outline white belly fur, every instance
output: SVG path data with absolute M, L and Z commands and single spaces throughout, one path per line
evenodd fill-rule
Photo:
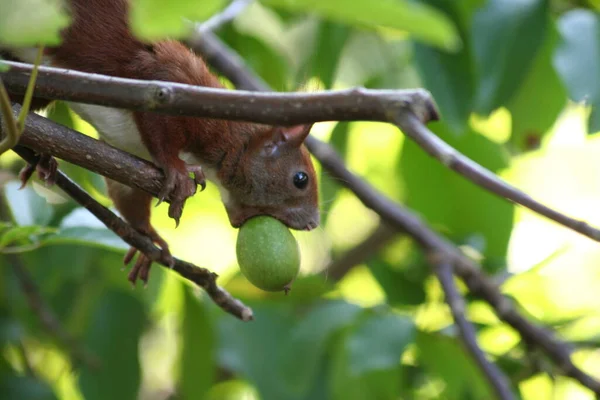
M 68 104 L 73 111 L 97 130 L 101 138 L 113 146 L 147 160 L 153 160 L 143 143 L 132 114 L 130 111 L 95 105 L 68 102 Z M 9 50 L 18 58 L 29 63 L 34 63 L 38 49 L 34 47 L 28 47 L 26 48 L 18 48 Z M 45 55 L 42 60 L 42 64 L 50 64 L 51 59 Z
M 95 105 L 76 103 L 68 103 L 71 109 L 82 118 L 92 125 L 98 132 L 101 138 L 113 146 L 145 159 L 152 160 L 150 155 L 143 143 L 131 111 Z

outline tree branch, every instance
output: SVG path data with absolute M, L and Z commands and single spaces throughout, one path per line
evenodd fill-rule
M 215 14 L 207 20 L 201 23 L 195 25 L 194 34 L 202 35 L 206 32 L 214 31 L 233 20 L 247 8 L 254 0 L 233 0 L 228 6 L 219 13 Z
M 34 95 L 39 97 L 138 110 L 152 111 L 180 115 L 249 121 L 277 125 L 291 125 L 333 120 L 355 120 L 388 121 L 391 112 L 411 111 L 425 122 L 438 118 L 437 112 L 428 92 L 422 89 L 406 90 L 369 90 L 360 88 L 312 93 L 265 93 L 219 89 L 168 82 L 127 79 L 49 67 L 40 67 Z M 6 71 L 0 73 L 9 93 L 24 94 L 32 65 L 6 61 L 1 61 L 11 67 Z
M 325 268 L 321 274 L 326 278 L 332 279 L 334 281 L 338 281 L 344 278 L 349 271 L 355 266 L 360 264 L 369 259 L 369 257 L 383 248 L 395 237 L 398 235 L 398 231 L 382 221 L 372 234 L 367 237 L 364 241 L 350 249 L 337 259 L 333 261 Z
M 149 238 L 141 234 L 107 208 L 99 203 L 61 172 L 57 171 L 56 185 L 94 215 L 128 244 L 138 249 L 153 261 L 169 269 L 169 260 L 163 259 L 161 250 L 153 244 Z M 216 284 L 217 275 L 211 271 L 175 258 L 175 264 L 172 269 L 184 278 L 202 287 L 216 304 L 226 311 L 244 321 L 253 320 L 253 311 Z M 33 151 L 19 145 L 13 149 L 21 157 L 31 164 L 35 163 L 36 157 Z
M 23 293 L 31 309 L 49 333 L 58 339 L 59 343 L 67 349 L 73 358 L 73 359 L 86 365 L 91 368 L 97 368 L 100 364 L 99 360 L 87 350 L 81 346 L 79 342 L 68 333 L 62 326 L 52 309 L 50 309 L 43 299 L 35 282 L 21 261 L 18 255 L 14 254 L 6 254 Z
M 445 298 L 453 316 L 456 325 L 459 331 L 459 336 L 462 340 L 465 348 L 482 371 L 486 377 L 489 383 L 494 389 L 498 398 L 502 400 L 510 400 L 514 398 L 507 379 L 499 368 L 488 360 L 477 342 L 476 332 L 473 326 L 466 318 L 464 313 L 465 309 L 465 303 L 455 284 L 452 265 L 444 260 L 440 260 L 434 263 L 434 270 L 445 294 Z M 432 255 L 434 259 L 438 257 Z
M 437 111 L 429 93 L 423 90 L 369 90 L 361 88 L 313 93 L 265 93 L 207 88 L 166 82 L 125 79 L 47 67 L 40 67 L 35 94 L 45 98 L 51 98 L 139 110 L 144 110 L 194 116 L 252 121 L 261 123 L 289 125 L 332 120 L 369 120 L 395 123 L 405 134 L 444 164 L 478 185 L 493 193 L 525 207 L 596 241 L 600 241 L 600 231 L 585 222 L 567 216 L 546 206 L 505 182 L 492 173 L 461 154 L 443 141 L 422 124 L 438 118 Z M 11 67 L 7 72 L 0 72 L 0 78 L 4 79 L 8 90 L 17 93 L 25 92 L 31 65 L 3 61 Z M 316 141 L 312 139 L 307 142 L 309 146 Z
M 415 239 L 426 252 L 432 252 L 447 258 L 447 262 L 454 265 L 455 271 L 463 280 L 472 293 L 488 302 L 500 318 L 515 329 L 527 341 L 535 344 L 543 350 L 566 375 L 577 380 L 600 397 L 600 382 L 576 367 L 570 357 L 570 346 L 554 337 L 549 331 L 531 323 L 519 314 L 512 305 L 488 279 L 481 271 L 481 267 L 467 257 L 455 246 L 440 236 L 405 208 L 389 199 L 367 183 L 349 171 L 342 160 L 331 146 L 313 137 L 308 137 L 307 144 L 313 154 L 332 177 L 339 179 L 344 186 L 353 192 L 364 205 L 374 211 L 385 221 L 398 230 L 406 233 Z M 252 90 L 261 90 L 261 84 L 253 78 L 253 74 L 240 64 L 231 64 L 228 69 L 221 70 L 232 82 L 245 80 L 242 87 Z M 212 43 L 210 47 L 219 48 L 224 52 L 212 55 L 219 58 L 219 62 L 213 66 L 227 64 L 229 59 L 234 59 L 238 56 L 218 43 Z M 202 40 L 220 42 L 215 36 L 204 36 Z M 241 70 L 236 69 L 240 66 Z

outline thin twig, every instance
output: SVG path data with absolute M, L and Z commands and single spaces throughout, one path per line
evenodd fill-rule
M 65 330 L 52 309 L 48 305 L 42 297 L 36 283 L 23 264 L 19 256 L 15 254 L 6 254 L 7 257 L 17 280 L 24 295 L 31 309 L 48 332 L 57 339 L 62 346 L 68 350 L 74 360 L 91 368 L 97 368 L 100 364 L 96 356 L 92 354 L 81 345 L 78 340 L 71 336 L 69 332 Z
M 199 35 L 219 29 L 222 26 L 230 22 L 243 12 L 254 0 L 233 0 L 227 7 L 207 20 L 201 23 L 195 24 L 194 34 Z
M 127 243 L 138 249 L 153 261 L 169 269 L 169 260 L 164 259 L 161 250 L 152 243 L 151 239 L 141 234 L 107 208 L 99 203 L 61 172 L 57 171 L 56 185 L 77 202 L 89 211 Z M 226 291 L 216 284 L 217 274 L 184 261 L 175 258 L 175 264 L 172 269 L 184 278 L 202 287 L 216 304 L 224 310 L 244 321 L 253 320 L 253 311 L 240 301 L 234 298 Z M 26 161 L 32 164 L 37 160 L 33 151 L 19 145 L 12 149 Z
M 453 316 L 456 325 L 465 348 L 484 374 L 499 399 L 504 400 L 510 400 L 515 398 L 511 390 L 507 379 L 499 368 L 487 359 L 484 353 L 477 342 L 476 332 L 472 324 L 466 319 L 465 312 L 465 301 L 455 285 L 452 265 L 444 259 L 434 263 L 434 270 L 445 294 L 445 298 Z
M 415 215 L 382 194 L 369 184 L 356 176 L 347 169 L 343 161 L 331 146 L 313 137 L 309 137 L 306 143 L 313 154 L 332 177 L 339 179 L 345 187 L 352 191 L 363 204 L 375 212 L 390 225 L 414 238 L 426 251 L 444 254 L 448 261 L 454 264 L 455 271 L 463 280 L 471 292 L 489 303 L 500 318 L 515 329 L 527 342 L 535 344 L 544 351 L 565 374 L 575 379 L 600 397 L 600 382 L 575 366 L 570 358 L 570 346 L 554 337 L 549 331 L 530 322 L 520 315 L 513 306 L 488 279 L 481 271 L 481 267 L 467 257 L 455 246 L 432 230 Z M 239 64 L 230 64 L 229 69 L 219 70 L 233 82 L 243 80 L 243 87 L 248 90 L 261 90 L 261 84 L 253 78 L 253 73 Z M 215 48 L 220 47 L 222 53 L 214 54 L 212 58 L 219 58 L 219 62 L 212 65 L 218 69 L 218 65 L 227 64 L 229 59 L 234 59 L 238 56 L 223 46 L 213 43 L 209 46 Z M 203 40 L 220 41 L 214 36 L 204 36 Z M 236 69 L 239 65 L 241 70 Z
M 352 248 L 333 261 L 323 270 L 322 275 L 328 279 L 335 281 L 343 279 L 350 270 L 355 266 L 360 264 L 369 259 L 369 257 L 383 248 L 395 237 L 399 234 L 397 229 L 391 228 L 387 223 L 380 223 L 378 227 L 362 242 Z

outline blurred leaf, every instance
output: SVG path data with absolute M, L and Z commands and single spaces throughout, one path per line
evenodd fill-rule
M 101 366 L 97 369 L 83 368 L 79 377 L 79 383 L 82 394 L 88 400 L 122 399 L 129 400 L 137 397 L 140 381 L 139 342 L 146 320 L 146 314 L 139 300 L 129 294 L 113 290 L 107 290 L 99 300 L 93 312 L 92 317 L 85 336 L 85 346 L 100 359 Z
M 182 333 L 180 379 L 179 390 L 185 400 L 204 399 L 215 378 L 215 341 L 212 323 L 207 307 L 193 295 L 191 288 L 186 287 L 184 291 L 184 311 Z
M 191 26 L 186 20 L 201 21 L 206 19 L 216 12 L 225 4 L 225 0 L 171 0 L 167 2 L 160 0 L 132 0 L 130 16 L 130 24 L 135 35 L 142 39 L 150 41 L 169 38 L 181 38 L 190 32 Z
M 600 104 L 600 77 L 597 72 L 600 68 L 600 18 L 597 13 L 586 10 L 574 10 L 564 14 L 558 21 L 558 27 L 563 40 L 556 50 L 554 58 L 554 64 L 563 81 L 567 87 L 570 97 L 575 101 L 584 101 L 594 107 L 590 116 L 589 133 L 600 131 L 600 114 L 597 109 Z
M 255 320 L 249 323 L 242 322 L 233 318 L 221 318 L 219 325 L 219 365 L 228 370 L 238 373 L 243 377 L 253 383 L 258 390 L 261 398 L 266 400 L 284 398 L 289 399 L 285 386 L 280 380 L 272 378 L 279 375 L 280 364 L 273 362 L 277 358 L 293 327 L 293 321 L 292 308 L 288 305 L 281 306 L 276 303 L 266 304 L 259 304 L 247 303 L 254 310 Z
M 437 8 L 448 16 L 456 24 L 462 40 L 465 45 L 458 51 L 454 53 L 448 53 L 421 43 L 415 43 L 415 60 L 425 88 L 431 91 L 439 108 L 443 120 L 456 132 L 461 132 L 466 128 L 466 124 L 473 107 L 473 99 L 476 88 L 476 78 L 474 60 L 472 52 L 469 34 L 470 17 L 464 15 L 471 14 L 481 4 L 480 0 L 472 1 L 426 0 L 424 2 Z
M 333 334 L 339 330 L 355 321 L 362 309 L 358 306 L 343 302 L 337 301 L 335 302 L 328 302 L 314 308 L 300 320 L 300 323 L 295 326 L 292 333 L 281 350 L 279 358 L 281 365 L 277 379 L 282 380 L 290 394 L 302 395 L 306 393 L 316 378 L 320 361 L 325 354 L 327 344 Z
M 390 369 L 398 366 L 401 356 L 408 345 L 415 340 L 415 325 L 411 319 L 390 313 L 382 315 L 376 315 L 366 320 L 352 333 L 347 342 L 349 368 L 351 375 L 359 375 L 373 371 Z
M 343 0 L 260 0 L 265 4 L 300 12 L 311 12 L 330 19 L 361 26 L 376 27 L 388 27 L 406 31 L 415 36 L 417 39 L 445 49 L 456 50 L 460 45 L 460 40 L 453 25 L 444 15 L 433 8 L 421 4 L 403 0 L 380 0 L 375 2 L 367 0 L 354 0 L 350 2 Z
M 23 226 L 32 225 L 37 225 L 44 226 L 48 224 L 52 218 L 53 214 L 52 206 L 48 204 L 44 198 L 40 196 L 29 186 L 19 190 L 20 183 L 14 182 L 9 182 L 4 187 L 4 193 L 9 206 L 15 221 L 19 225 Z
M 475 234 L 483 235 L 486 246 L 484 255 L 489 258 L 504 259 L 507 249 L 513 224 L 514 205 L 490 193 L 464 178 L 432 158 L 412 141 L 406 141 L 403 147 L 400 162 L 400 169 L 404 178 L 407 190 L 407 205 L 423 215 L 430 224 L 449 231 L 453 239 L 460 242 Z M 443 123 L 434 123 L 429 126 L 438 136 L 460 152 L 491 171 L 496 172 L 507 166 L 506 154 L 501 146 L 480 135 L 473 131 L 469 131 L 461 137 L 455 137 Z
M 337 179 L 330 176 L 328 172 L 322 169 L 319 181 L 321 204 L 322 226 L 326 225 L 330 211 L 341 190 L 341 186 Z M 349 122 L 338 122 L 332 132 L 329 142 L 343 159 L 345 159 L 348 147 L 348 136 Z
M 67 27 L 70 21 L 68 15 L 62 6 L 61 1 L 53 0 L 0 0 L 0 44 L 18 47 L 33 46 L 41 44 L 46 45 L 56 45 L 60 43 L 60 32 L 63 28 Z
M 0 252 L 7 246 L 14 244 L 23 244 L 18 242 L 20 242 L 25 240 L 28 244 L 32 242 L 30 240 L 32 236 L 36 236 L 53 230 L 48 228 L 37 226 L 20 226 L 18 227 L 10 228 L 6 231 L 0 233 Z
M 350 35 L 350 29 L 346 26 L 336 23 L 322 20 L 319 24 L 312 53 L 308 59 L 307 64 L 300 73 L 300 78 L 307 76 L 317 76 L 323 83 L 325 89 L 330 89 L 334 82 L 341 54 Z
M 51 388 L 44 382 L 32 377 L 11 375 L 0 372 L 0 393 L 3 399 L 34 400 L 48 400 L 57 399 Z
M 566 91 L 552 63 L 552 57 L 558 37 L 555 27 L 551 25 L 545 42 L 537 55 L 531 68 L 515 95 L 507 105 L 512 117 L 512 125 L 510 142 L 519 150 L 528 150 L 535 146 L 554 123 L 560 112 L 566 104 Z
M 275 90 L 287 90 L 289 85 L 288 81 L 290 64 L 280 54 L 258 38 L 238 32 L 234 31 L 232 27 L 224 30 L 223 37 L 228 44 L 237 50 L 247 64 L 255 72 L 262 78 Z
M 424 284 L 425 279 L 428 275 L 428 270 L 425 265 L 417 264 L 413 264 L 404 269 L 399 270 L 395 269 L 387 262 L 378 256 L 366 262 L 369 269 L 386 294 L 386 303 L 392 306 L 407 305 L 419 305 L 426 301 L 426 296 Z M 422 272 L 416 276 L 413 273 L 415 269 Z
M 399 374 L 400 358 L 407 346 L 414 341 L 415 327 L 413 322 L 407 318 L 392 314 L 375 314 L 366 319 L 352 330 L 347 332 L 343 339 L 338 342 L 335 348 L 331 374 L 330 388 L 333 399 L 355 400 L 384 399 L 397 399 L 400 380 Z
M 548 0 L 489 0 L 484 8 L 475 13 L 471 35 L 473 43 L 473 48 L 479 71 L 479 88 L 476 98 L 475 107 L 478 112 L 486 115 L 507 102 L 522 83 L 543 43 L 546 36 L 548 21 Z
M 481 371 L 465 353 L 460 343 L 455 339 L 447 336 L 418 331 L 416 343 L 418 347 L 419 359 L 427 370 L 444 381 L 445 387 L 442 398 L 450 400 L 475 399 L 492 399 L 494 395 Z
M 57 233 L 46 237 L 40 243 L 44 245 L 69 244 L 77 244 L 88 245 L 96 247 L 111 249 L 125 249 L 130 248 L 121 238 L 107 228 L 93 228 L 84 226 L 82 227 L 72 227 L 60 229 Z

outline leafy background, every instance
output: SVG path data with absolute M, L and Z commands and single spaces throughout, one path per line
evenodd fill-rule
M 22 164 L 10 153 L 0 159 L 2 193 L 0 232 L 0 397 L 14 399 L 353 399 L 490 399 L 490 389 L 459 343 L 443 295 L 417 246 L 407 237 L 398 237 L 338 281 L 328 275 L 327 265 L 369 236 L 379 223 L 378 218 L 325 173 L 320 173 L 324 224 L 312 233 L 297 233 L 303 256 L 301 276 L 290 295 L 262 293 L 240 276 L 235 257 L 236 232 L 230 225 L 213 186 L 189 201 L 179 229 L 175 229 L 163 204 L 154 211 L 153 221 L 179 257 L 219 272 L 221 285 L 253 307 L 257 319 L 245 324 L 217 309 L 201 292 L 162 268 L 154 267 L 148 288 L 131 288 L 120 265 L 126 245 L 58 190 L 35 183 L 20 192 L 14 176 Z M 600 226 L 600 141 L 592 134 L 600 130 L 600 25 L 598 0 L 428 0 L 420 1 L 265 0 L 256 3 L 218 33 L 276 90 L 308 90 L 362 86 L 373 88 L 427 87 L 437 100 L 443 119 L 430 128 L 460 151 L 548 205 Z M 589 373 L 600 377 L 600 299 L 598 295 L 600 248 L 595 243 L 495 197 L 439 165 L 393 127 L 377 123 L 318 123 L 313 134 L 334 144 L 351 168 L 393 199 L 411 207 L 439 231 L 478 258 L 530 320 L 556 330 L 560 336 L 578 345 L 574 361 Z M 517 394 L 524 399 L 590 399 L 594 396 L 530 349 L 479 300 L 468 298 L 467 315 L 475 322 L 482 347 L 509 377 Z M 0 0 L 0 44 L 57 43 L 57 32 L 69 22 L 53 0 Z M 137 0 L 130 18 L 135 32 L 144 37 L 185 36 L 189 29 L 180 19 L 203 20 L 227 5 L 223 0 Z M 99 369 L 77 362 L 31 310 L 14 274 L 14 265 L 25 267 L 37 283 L 42 295 L 67 330 L 102 363 Z M 102 178 L 62 161 L 60 167 L 104 204 L 109 205 Z M 94 131 L 59 102 L 46 116 L 93 136 Z

